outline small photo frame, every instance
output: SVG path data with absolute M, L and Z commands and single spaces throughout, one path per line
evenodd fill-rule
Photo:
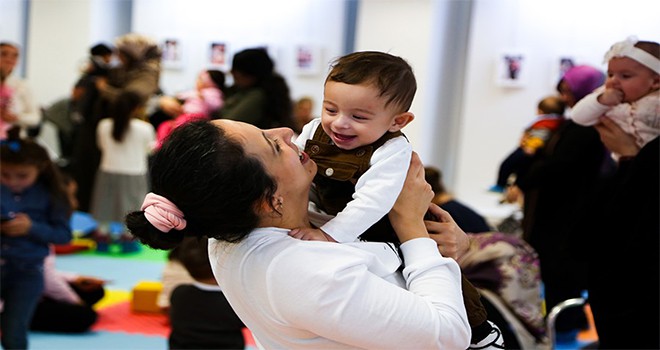
M 504 87 L 513 87 L 515 88 L 522 87 L 526 84 L 527 76 L 527 55 L 521 51 L 505 51 L 498 57 L 496 73 L 496 85 Z
M 227 60 L 228 50 L 226 42 L 211 42 L 209 48 L 209 64 L 213 67 L 222 70 L 226 70 L 228 64 Z
M 295 46 L 295 69 L 298 75 L 315 75 L 319 74 L 320 70 L 320 66 L 321 52 L 320 47 L 313 45 L 304 44 Z
M 163 41 L 161 46 L 162 54 L 162 64 L 164 68 L 173 69 L 181 69 L 183 65 L 182 62 L 182 52 L 180 42 L 178 39 L 168 38 Z

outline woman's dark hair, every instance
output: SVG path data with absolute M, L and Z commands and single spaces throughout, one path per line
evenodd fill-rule
M 238 52 L 234 57 L 232 61 L 232 69 L 253 77 L 256 79 L 256 85 L 263 89 L 267 98 L 267 101 L 264 107 L 264 113 L 267 118 L 267 122 L 257 126 L 263 128 L 288 127 L 293 128 L 295 125 L 293 117 L 293 104 L 290 95 L 290 90 L 284 77 L 274 71 L 274 65 L 265 48 L 251 48 Z
M 35 142 L 28 139 L 10 139 L 4 140 L 0 143 L 0 159 L 2 164 L 24 165 L 35 166 L 39 171 L 39 175 L 37 181 L 43 183 L 48 189 L 52 205 L 62 206 L 68 214 L 72 213 L 71 205 L 65 183 L 59 169 L 52 161 L 48 152 L 45 148 Z
M 112 138 L 118 142 L 122 142 L 129 128 L 131 119 L 132 119 L 136 111 L 141 105 L 143 103 L 143 99 L 140 94 L 129 90 L 121 93 L 114 101 L 111 106 L 110 111 L 113 121 Z
M 133 235 L 149 246 L 156 249 L 171 249 L 180 244 L 184 236 L 205 236 L 228 242 L 239 242 L 256 227 L 259 221 L 259 216 L 257 204 L 272 197 L 276 189 L 276 183 L 257 158 L 247 155 L 242 145 L 237 141 L 227 136 L 224 130 L 205 120 L 198 120 L 178 127 L 173 131 L 153 157 L 150 173 L 152 192 L 166 198 L 175 204 L 183 213 L 187 224 L 185 229 L 161 232 L 148 222 L 143 211 L 130 212 L 126 217 L 126 225 Z

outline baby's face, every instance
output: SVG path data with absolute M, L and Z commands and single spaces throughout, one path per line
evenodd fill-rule
M 606 87 L 616 89 L 622 91 L 624 95 L 623 101 L 628 103 L 636 101 L 649 93 L 656 90 L 660 87 L 660 76 L 647 67 L 636 61 L 627 57 L 619 57 L 611 59 L 608 63 L 608 76 L 606 82 Z
M 397 115 L 396 107 L 391 104 L 385 107 L 388 98 L 380 96 L 377 88 L 370 84 L 354 85 L 329 81 L 325 84 L 322 114 L 322 127 L 332 140 L 339 148 L 347 150 L 374 143 L 388 131 L 397 131 L 401 128 L 394 122 Z

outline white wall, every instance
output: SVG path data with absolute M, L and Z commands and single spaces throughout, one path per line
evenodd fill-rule
M 456 157 L 456 150 L 465 64 L 464 59 L 469 28 L 471 1 L 419 0 L 361 0 L 358 12 L 358 20 L 356 34 L 356 50 L 377 50 L 389 52 L 402 57 L 410 63 L 416 75 L 418 88 L 411 110 L 417 118 L 405 128 L 404 132 L 424 163 L 437 166 L 444 170 L 452 170 Z M 453 176 L 452 171 L 445 171 L 445 180 L 450 184 Z
M 355 51 L 371 50 L 384 51 L 403 58 L 409 63 L 414 70 L 418 86 L 418 90 L 410 110 L 416 115 L 416 119 L 403 130 L 415 149 L 424 161 L 430 152 L 424 126 L 429 124 L 429 114 L 427 105 L 429 78 L 430 45 L 433 34 L 430 29 L 432 28 L 433 8 L 431 0 L 411 0 L 405 1 L 383 0 L 364 0 L 359 3 L 355 45 Z
M 602 62 L 603 55 L 614 42 L 622 40 L 631 35 L 637 35 L 640 39 L 660 41 L 660 2 L 652 0 L 578 0 L 475 0 L 467 61 L 468 67 L 464 92 L 457 160 L 456 181 L 452 186 L 459 198 L 474 205 L 487 214 L 497 211 L 497 198 L 486 193 L 486 189 L 494 183 L 500 162 L 516 146 L 523 129 L 533 118 L 538 100 L 549 94 L 554 94 L 558 78 L 557 61 L 561 55 L 572 55 L 578 58 L 578 63 L 587 63 L 606 70 Z M 528 80 L 526 86 L 519 88 L 507 88 L 498 86 L 495 79 L 496 65 L 501 50 L 520 49 L 527 52 L 528 62 Z
M 179 39 L 184 53 L 182 69 L 164 69 L 161 79 L 163 89 L 169 94 L 193 88 L 197 73 L 209 65 L 209 46 L 211 42 L 227 42 L 229 52 L 228 61 L 231 62 L 231 54 L 252 46 L 267 46 L 276 62 L 276 70 L 285 76 L 290 86 L 292 98 L 297 98 L 303 95 L 310 95 L 315 99 L 317 111 L 320 115 L 323 83 L 329 62 L 332 58 L 341 55 L 344 23 L 344 2 L 333 0 L 288 0 L 285 4 L 279 1 L 263 0 L 216 0 L 212 1 L 198 0 L 179 1 L 169 0 L 134 0 L 133 17 L 133 30 L 150 36 L 159 41 L 169 38 Z M 320 49 L 320 69 L 316 75 L 299 75 L 295 69 L 295 47 L 300 44 L 317 45 Z
M 30 4 L 30 25 L 27 37 L 27 65 L 26 76 L 32 87 L 36 101 L 41 105 L 48 104 L 58 99 L 69 95 L 74 84 L 80 73 L 80 68 L 90 46 L 89 30 L 90 26 L 90 9 L 91 3 L 87 1 L 70 1 L 34 0 Z

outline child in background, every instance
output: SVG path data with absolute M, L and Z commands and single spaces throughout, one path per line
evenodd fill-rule
M 515 175 L 526 162 L 530 161 L 532 157 L 540 148 L 544 146 L 552 134 L 559 126 L 564 119 L 565 103 L 559 96 L 549 96 L 542 99 L 537 106 L 537 116 L 534 122 L 530 126 L 525 129 L 520 141 L 520 146 L 507 156 L 500 166 L 496 184 L 489 189 L 493 192 L 503 193 L 509 182 L 510 175 Z
M 638 41 L 633 37 L 613 45 L 605 55 L 605 61 L 608 65 L 607 79 L 604 85 L 578 102 L 573 109 L 572 118 L 578 124 L 589 126 L 599 123 L 599 118 L 604 115 L 617 123 L 625 132 L 634 136 L 639 149 L 660 134 L 660 47 L 657 42 L 643 41 Z M 619 156 L 614 154 L 615 159 Z
M 225 86 L 225 77 L 224 73 L 218 70 L 204 70 L 198 76 L 196 82 L 196 89 L 178 94 L 177 99 L 182 102 L 182 114 L 178 116 L 174 119 L 163 122 L 158 126 L 157 133 L 158 145 L 169 135 L 174 128 L 184 123 L 197 118 L 203 118 L 210 119 L 213 112 L 219 110 L 223 105 L 223 101 Z
M 216 281 L 211 268 L 208 255 L 208 240 L 195 237 L 185 237 L 179 248 L 178 258 L 195 281 L 190 284 L 182 284 L 175 288 L 171 295 L 169 312 L 171 327 L 171 332 L 169 336 L 169 349 L 245 349 L 245 343 L 243 335 L 244 325 L 227 301 Z
M 293 110 L 294 121 L 294 125 L 293 129 L 295 134 L 298 135 L 301 133 L 303 127 L 310 121 L 315 118 L 313 113 L 314 107 L 313 98 L 306 96 L 300 98 L 295 102 Z
M 409 112 L 416 90 L 416 80 L 410 65 L 402 58 L 380 52 L 356 52 L 336 59 L 325 83 L 322 116 L 306 124 L 296 142 L 318 165 L 312 196 L 318 197 L 314 202 L 320 210 L 334 217 L 318 229 L 294 229 L 289 234 L 297 239 L 339 242 L 352 242 L 359 240 L 399 243 L 387 217 L 403 186 L 412 154 L 412 147 L 400 130 L 414 119 L 413 113 Z M 486 319 L 486 312 L 480 301 L 479 292 L 463 277 L 463 296 L 473 334 L 472 344 L 492 344 L 499 339 L 499 330 Z
M 20 53 L 18 45 L 10 42 L 0 42 L 0 140 L 7 139 L 10 129 L 14 129 L 17 133 L 21 131 L 25 132 L 30 128 L 38 126 L 41 120 L 41 116 L 38 108 L 33 98 L 32 91 L 26 80 L 22 79 L 15 74 L 12 74 L 17 66 Z
M 111 229 L 111 223 L 122 223 L 125 213 L 140 207 L 143 199 L 148 191 L 147 173 L 148 169 L 148 157 L 153 149 L 155 141 L 155 132 L 151 124 L 141 119 L 144 115 L 144 105 L 139 94 L 131 91 L 125 91 L 118 96 L 111 109 L 112 117 L 103 119 L 99 123 L 97 129 L 97 143 L 101 153 L 101 160 L 95 183 L 92 199 L 92 215 L 99 223 L 97 230 L 97 239 L 101 242 L 108 242 L 112 240 L 109 236 Z M 131 242 L 133 238 L 122 235 L 121 240 L 125 242 Z M 131 244 L 126 244 L 125 248 L 130 251 Z
M 0 297 L 3 301 L 3 309 L 0 316 L 1 341 L 3 349 L 28 349 L 27 332 L 36 306 L 44 290 L 44 278 L 43 271 L 44 259 L 49 255 L 49 243 L 63 244 L 69 242 L 72 237 L 69 221 L 71 210 L 67 194 L 57 168 L 51 160 L 47 150 L 33 141 L 17 139 L 10 139 L 2 142 L 0 146 L 0 211 L 2 215 L 0 230 L 2 238 L 0 266 Z
M 97 313 L 92 307 L 105 296 L 104 285 L 106 281 L 90 276 L 83 276 L 76 274 L 57 270 L 55 266 L 56 253 L 54 248 L 44 262 L 44 292 L 35 310 L 30 326 L 30 330 L 49 332 L 78 333 L 87 332 L 97 320 Z

